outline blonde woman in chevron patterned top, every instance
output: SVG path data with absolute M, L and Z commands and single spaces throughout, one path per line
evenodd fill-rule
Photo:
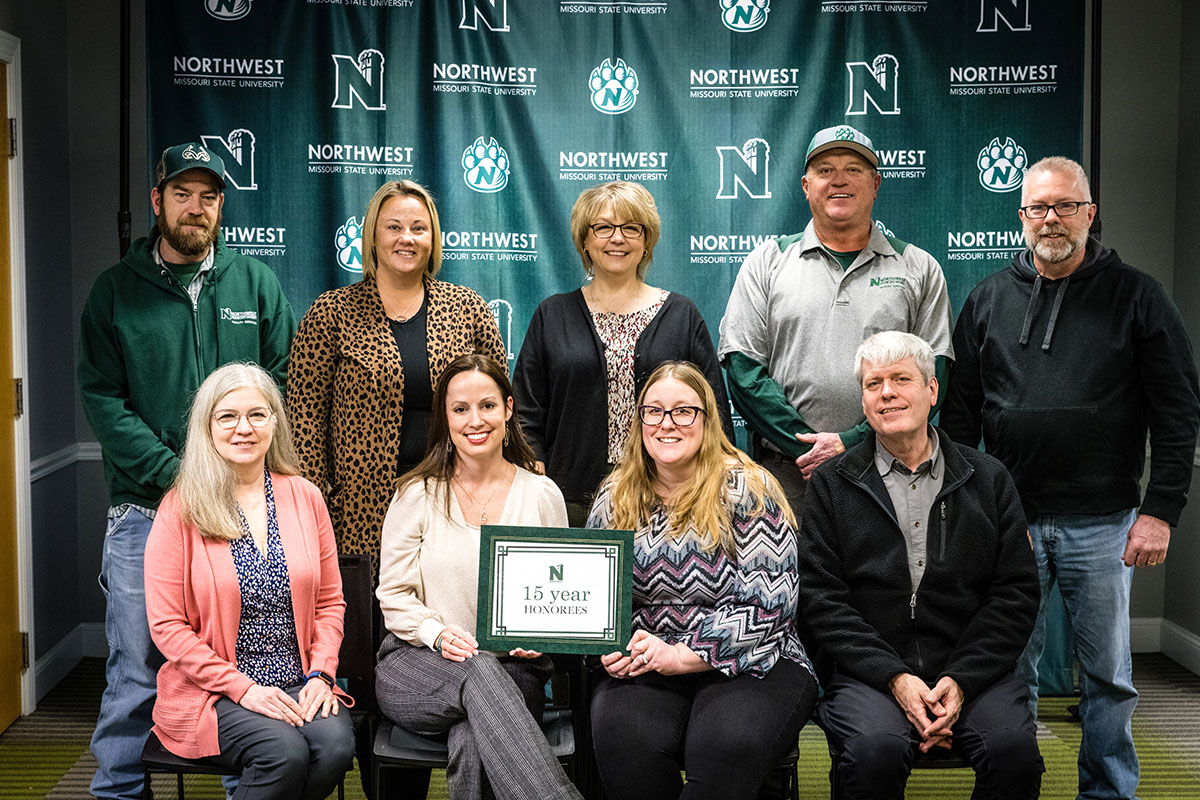
M 684 790 L 680 770 L 686 771 L 690 797 L 754 798 L 769 771 L 793 744 L 816 703 L 816 681 L 794 625 L 798 591 L 796 522 L 778 484 L 769 474 L 731 444 L 722 429 L 714 393 L 700 370 L 688 362 L 668 362 L 652 372 L 643 388 L 621 462 L 600 489 L 589 516 L 588 527 L 634 529 L 633 635 L 625 651 L 601 657 L 604 670 L 591 700 L 594 750 L 608 800 L 677 797 Z

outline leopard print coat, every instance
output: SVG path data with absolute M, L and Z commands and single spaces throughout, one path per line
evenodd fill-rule
M 287 391 L 287 410 L 303 475 L 322 489 L 330 512 L 339 553 L 370 553 L 378 576 L 381 525 L 394 491 L 403 415 L 404 369 L 374 281 L 366 278 L 358 283 L 323 293 L 307 311 L 292 342 Z M 491 311 L 477 293 L 469 288 L 427 278 L 427 345 L 430 375 L 432 384 L 451 361 L 462 354 L 479 353 L 490 356 L 507 369 L 506 351 Z

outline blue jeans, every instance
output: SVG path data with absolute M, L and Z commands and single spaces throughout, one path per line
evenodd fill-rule
M 151 640 L 148 627 L 143 577 L 144 549 L 153 522 L 133 507 L 120 506 L 110 510 L 104 546 L 99 582 L 106 598 L 105 630 L 109 648 L 106 670 L 107 687 L 104 691 L 91 747 L 99 765 L 91 785 L 91 793 L 99 798 L 140 798 L 144 779 L 139 756 L 152 726 L 152 713 L 156 692 L 156 676 L 163 659 Z
M 1037 713 L 1038 664 L 1045 641 L 1045 599 L 1053 582 L 1058 583 L 1074 634 L 1074 644 L 1080 667 L 1082 738 L 1078 762 L 1080 799 L 1134 798 L 1141 774 L 1132 736 L 1131 721 L 1138 695 L 1132 683 L 1129 606 L 1132 570 L 1121 562 L 1128 532 L 1136 518 L 1136 509 L 1106 514 L 1047 514 L 1031 518 L 1029 528 L 1038 565 L 1042 603 L 1032 636 L 1018 663 L 1017 676 L 1030 686 L 1032 712 Z

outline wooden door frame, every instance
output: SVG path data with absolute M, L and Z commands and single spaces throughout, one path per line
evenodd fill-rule
M 21 77 L 21 60 L 20 39 L 0 30 L 0 59 L 7 67 L 7 85 L 0 89 L 7 92 L 7 112 L 16 122 L 17 155 L 9 163 L 9 197 L 11 320 L 13 378 L 22 378 L 25 398 L 29 396 L 25 275 L 25 236 L 23 194 L 23 153 L 26 146 L 22 136 Z M 21 714 L 31 714 L 36 706 L 34 658 L 34 636 L 30 458 L 29 423 L 29 404 L 25 402 L 25 412 L 15 422 L 14 438 L 15 516 L 16 520 L 18 593 L 18 626 L 29 638 L 29 666 L 21 675 Z

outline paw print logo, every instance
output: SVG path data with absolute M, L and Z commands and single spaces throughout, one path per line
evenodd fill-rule
M 770 0 L 720 0 L 722 22 L 727 28 L 736 32 L 742 33 L 755 31 L 765 26 L 769 12 Z
M 335 235 L 335 243 L 338 263 L 341 268 L 349 272 L 362 273 L 362 257 L 361 250 L 362 220 L 352 216 L 345 221 L 338 229 Z
M 1006 137 L 1003 144 L 997 136 L 979 152 L 977 163 L 980 173 L 979 181 L 986 190 L 999 193 L 1012 191 L 1021 186 L 1028 161 L 1027 152 L 1010 137 Z
M 619 57 L 614 65 L 608 58 L 592 71 L 589 82 L 592 104 L 599 112 L 613 115 L 625 113 L 635 105 L 639 82 L 636 72 Z
M 491 193 L 500 191 L 507 185 L 509 173 L 509 159 L 506 150 L 491 136 L 486 143 L 481 135 L 463 152 L 462 161 L 465 183 L 476 192 Z

